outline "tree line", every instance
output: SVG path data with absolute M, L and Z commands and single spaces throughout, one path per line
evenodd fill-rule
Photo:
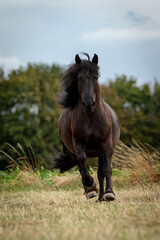
M 6 77 L 2 69 L 0 69 L 0 150 L 7 152 L 8 147 L 6 143 L 9 143 L 14 146 L 19 142 L 22 146 L 30 145 L 41 158 L 44 164 L 48 162 L 51 154 L 48 147 L 51 145 L 58 149 L 61 149 L 60 139 L 58 133 L 57 123 L 61 110 L 57 103 L 58 94 L 60 91 L 60 87 L 59 80 L 64 72 L 64 68 L 58 65 L 32 64 L 28 64 L 26 68 L 20 67 L 18 70 L 14 70 Z M 132 138 L 143 143 L 147 143 L 160 150 L 159 140 L 160 128 L 160 84 L 156 80 L 151 88 L 150 84 L 145 84 L 140 87 L 138 87 L 134 78 L 123 75 L 115 77 L 115 79 L 111 80 L 106 84 L 101 85 L 101 92 L 104 99 L 116 112 L 119 118 L 121 129 L 121 139 L 125 144 L 130 145 Z M 7 164 L 5 157 L 1 153 L 0 158 L 0 168 L 3 169 Z

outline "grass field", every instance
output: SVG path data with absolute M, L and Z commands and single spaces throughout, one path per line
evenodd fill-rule
M 20 171 L 17 173 L 12 173 L 12 180 L 6 175 L 1 182 L 0 189 L 0 239 L 8 240 L 13 239 L 22 240 L 35 239 L 39 240 L 44 239 L 48 240 L 53 239 L 77 240 L 82 239 L 92 240 L 96 239 L 135 240 L 147 239 L 160 240 L 160 187 L 159 183 L 145 184 L 139 184 L 129 183 L 126 176 L 122 176 L 118 173 L 119 176 L 113 176 L 113 180 L 114 190 L 116 194 L 116 200 L 113 202 L 96 202 L 96 198 L 88 200 L 83 195 L 84 190 L 81 186 L 80 176 L 77 172 L 73 173 L 68 173 L 61 175 L 48 173 L 48 175 L 41 177 L 37 174 Z

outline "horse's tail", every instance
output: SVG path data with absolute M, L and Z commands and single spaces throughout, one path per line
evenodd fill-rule
M 51 158 L 51 168 L 54 169 L 59 169 L 61 173 L 62 173 L 72 168 L 77 165 L 76 164 L 75 161 L 72 159 L 69 153 L 67 148 L 66 148 L 64 144 L 63 145 L 63 153 L 58 152 L 53 146 L 51 149 L 53 153 L 53 156 Z

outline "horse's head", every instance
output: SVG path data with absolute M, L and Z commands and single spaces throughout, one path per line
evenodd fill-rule
M 99 87 L 98 80 L 99 73 L 98 72 L 98 65 L 97 67 L 98 61 L 98 57 L 95 53 L 91 62 L 88 55 L 86 54 L 84 54 L 88 56 L 88 60 L 81 60 L 78 54 L 75 57 L 75 61 L 78 66 L 79 64 L 79 70 L 77 75 L 78 85 L 78 90 L 81 100 L 82 105 L 85 112 L 94 112 L 95 108 L 96 108 L 96 104 L 98 100 Z

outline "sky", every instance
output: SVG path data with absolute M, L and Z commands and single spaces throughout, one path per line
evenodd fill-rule
M 28 62 L 35 63 L 60 64 L 66 66 L 74 62 L 75 54 L 83 52 L 87 52 L 92 58 L 95 52 L 99 58 L 100 74 L 101 72 L 100 82 L 104 83 L 118 75 L 126 74 L 127 76 L 136 78 L 139 85 L 146 83 L 151 83 L 156 79 L 160 81 L 160 0 L 77 0 L 0 0 L 0 66 L 4 69 L 6 73 L 21 66 L 26 66 Z M 81 58 L 86 57 L 80 54 Z

